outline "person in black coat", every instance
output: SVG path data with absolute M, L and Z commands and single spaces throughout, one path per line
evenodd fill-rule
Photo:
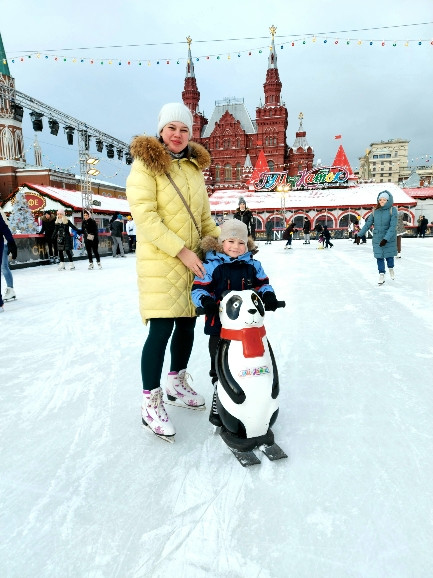
M 58 252 L 57 245 L 54 243 L 52 238 L 55 226 L 56 216 L 52 215 L 50 211 L 45 211 L 43 216 L 41 220 L 42 225 L 39 234 L 44 234 L 44 240 L 48 247 L 49 258 L 51 263 L 55 262 L 56 258 L 58 258 Z
M 87 210 L 83 210 L 83 218 L 82 229 L 84 236 L 85 247 L 86 249 L 89 261 L 89 265 L 88 269 L 93 269 L 93 259 L 92 252 L 94 253 L 97 263 L 99 269 L 103 269 L 100 262 L 100 256 L 98 250 L 99 239 L 98 238 L 98 229 L 96 221 L 92 218 L 90 212 Z
M 324 238 L 325 242 L 325 248 L 332 248 L 333 246 L 333 242 L 332 244 L 330 240 L 331 238 L 331 234 L 326 225 L 324 227 L 323 225 L 323 230 L 322 234 Z
M 234 214 L 234 218 L 246 224 L 248 231 L 248 236 L 251 236 L 254 241 L 255 239 L 255 221 L 252 213 L 246 206 L 246 202 L 244 198 L 239 196 L 238 207 Z
M 295 227 L 294 222 L 291 222 L 286 228 L 283 234 L 282 238 L 287 241 L 285 247 L 283 248 L 287 249 L 291 249 L 291 245 L 294 232 L 296 231 Z
M 57 245 L 60 259 L 59 270 L 65 270 L 64 256 L 64 252 L 66 252 L 70 265 L 70 270 L 74 270 L 73 257 L 72 253 L 73 245 L 70 232 L 70 228 L 80 234 L 83 232 L 79 229 L 66 218 L 64 209 L 59 209 L 57 212 L 57 218 L 55 222 L 55 226 L 52 238 Z
M 271 244 L 272 240 L 272 234 L 274 226 L 272 219 L 271 219 L 267 221 L 265 225 L 266 237 L 266 243 L 264 244 Z
M 121 214 L 118 214 L 116 220 L 115 219 L 111 226 L 112 236 L 112 245 L 113 257 L 117 257 L 117 248 L 120 251 L 121 257 L 125 257 L 123 246 L 123 242 L 122 238 L 123 232 L 123 218 Z
M 7 254 L 11 253 L 14 260 L 17 258 L 17 247 L 11 231 L 0 213 L 0 256 L 2 260 L 4 257 L 4 241 L 6 238 L 7 246 Z M 3 305 L 3 298 L 1 292 L 1 273 L 0 276 L 0 312 L 4 312 Z
M 311 225 L 310 221 L 306 216 L 303 227 L 304 237 L 304 243 L 302 244 L 310 244 L 310 241 Z

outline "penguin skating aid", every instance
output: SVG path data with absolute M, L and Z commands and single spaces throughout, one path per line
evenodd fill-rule
M 216 404 L 223 426 L 220 434 L 222 438 L 243 466 L 253 465 L 261 462 L 253 452 L 256 447 L 272 460 L 288 457 L 274 441 L 274 435 L 270 428 L 277 419 L 279 408 L 278 402 L 279 388 L 278 372 L 271 346 L 267 339 L 264 324 L 265 307 L 257 293 L 251 290 L 226 292 L 220 304 L 221 337 L 216 356 L 216 370 L 218 378 Z M 285 307 L 285 302 L 278 302 L 280 307 Z

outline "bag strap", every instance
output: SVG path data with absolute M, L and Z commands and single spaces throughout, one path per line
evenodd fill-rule
M 178 187 L 172 178 L 169 173 L 165 173 L 172 186 L 173 186 L 176 191 L 181 199 L 191 218 L 199 235 L 200 240 L 201 238 L 201 232 L 195 219 L 183 195 Z

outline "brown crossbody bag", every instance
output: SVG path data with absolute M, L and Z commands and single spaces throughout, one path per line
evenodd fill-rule
M 200 240 L 202 239 L 202 235 L 195 218 L 190 209 L 183 195 L 178 187 L 172 178 L 168 173 L 165 173 L 168 179 L 178 194 L 182 201 L 190 216 L 199 235 Z

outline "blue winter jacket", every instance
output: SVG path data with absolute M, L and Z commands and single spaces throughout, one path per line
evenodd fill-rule
M 224 253 L 215 250 L 206 252 L 206 258 L 203 264 L 206 272 L 205 279 L 195 276 L 192 290 L 192 301 L 196 307 L 202 306 L 201 298 L 206 297 L 212 297 L 218 303 L 221 299 L 225 290 L 243 290 L 248 289 L 255 290 L 259 295 L 263 295 L 266 291 L 274 291 L 260 262 L 254 259 L 250 251 L 237 258 L 230 257 Z M 206 317 L 205 324 L 205 335 L 219 335 L 221 327 L 219 315 L 212 318 Z
M 365 224 L 358 233 L 358 237 L 363 237 L 373 224 L 374 224 L 372 245 L 375 258 L 385 258 L 392 257 L 397 255 L 396 234 L 398 215 L 398 211 L 393 205 L 393 197 L 389 191 L 381 191 L 388 193 L 389 199 L 383 207 L 373 209 L 373 211 L 366 220 Z M 384 247 L 380 247 L 380 243 L 384 238 L 387 242 Z M 379 198 L 380 192 L 377 198 Z

